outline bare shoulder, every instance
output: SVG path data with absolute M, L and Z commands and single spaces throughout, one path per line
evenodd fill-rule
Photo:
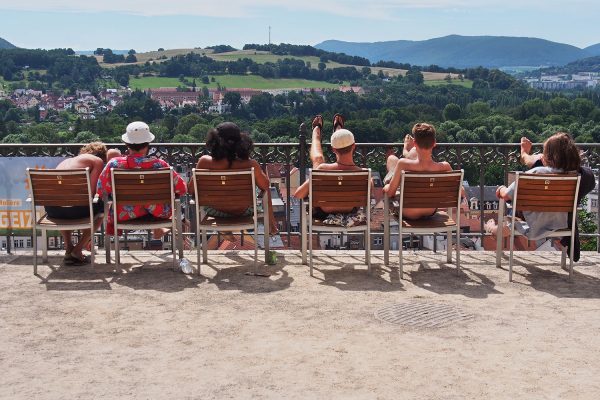
M 333 164 L 326 163 L 322 163 L 317 166 L 316 170 L 335 170 L 337 169 L 335 165 Z
M 440 168 L 440 171 L 449 171 L 453 170 L 452 166 L 447 162 L 445 161 L 443 161 L 438 163 Z
M 213 160 L 211 156 L 209 155 L 205 155 L 201 156 L 197 163 L 196 168 L 201 169 L 208 169 L 211 167 Z

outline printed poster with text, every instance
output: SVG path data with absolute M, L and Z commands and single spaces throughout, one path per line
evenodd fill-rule
M 31 229 L 32 223 L 32 219 L 31 204 L 25 201 L 30 195 L 29 186 L 26 173 L 26 168 L 45 169 L 54 169 L 65 158 L 59 157 L 0 157 L 0 235 L 6 235 L 11 232 L 17 235 Z

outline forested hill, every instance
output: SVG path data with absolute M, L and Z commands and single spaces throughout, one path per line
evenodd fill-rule
M 488 67 L 521 66 L 545 66 L 564 65 L 570 62 L 593 55 L 586 50 L 569 45 L 536 38 L 489 36 L 467 36 L 451 35 L 443 37 L 420 41 L 412 41 L 404 40 L 367 43 L 346 42 L 334 40 L 329 40 L 316 45 L 317 48 L 334 52 L 341 52 L 351 55 L 365 57 L 374 62 L 381 60 L 391 60 L 397 62 L 423 66 L 433 64 L 445 67 L 456 67 L 461 68 L 481 66 Z
M 6 40 L 2 38 L 0 38 L 0 49 L 9 49 L 16 48 L 16 46 L 15 46 Z
M 600 56 L 600 43 L 597 44 L 593 45 L 592 45 L 583 49 L 591 56 Z

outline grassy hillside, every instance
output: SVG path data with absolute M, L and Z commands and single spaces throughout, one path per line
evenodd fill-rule
M 253 75 L 214 75 L 215 81 L 208 84 L 203 84 L 200 79 L 196 79 L 197 88 L 201 88 L 205 86 L 209 88 L 217 88 L 218 83 L 221 87 L 234 88 L 273 89 L 302 88 L 321 88 L 334 89 L 339 88 L 339 85 L 325 82 L 300 79 L 266 79 L 262 77 Z M 183 85 L 178 78 L 160 77 L 139 77 L 141 78 L 130 77 L 130 87 L 133 89 L 138 89 L 142 90 L 150 88 L 167 87 L 175 87 Z M 195 78 L 188 77 L 187 80 L 191 81 Z
M 443 79 L 439 79 L 437 80 L 427 80 L 426 79 L 425 84 L 429 86 L 442 86 L 451 84 L 456 85 L 462 86 L 467 88 L 471 88 L 473 83 L 473 81 L 465 79 L 466 80 L 461 81 L 457 79 L 453 79 L 449 82 Z

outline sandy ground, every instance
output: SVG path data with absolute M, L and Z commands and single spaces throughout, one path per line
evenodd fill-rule
M 408 254 L 405 280 L 399 280 L 398 270 L 381 267 L 382 253 L 374 252 L 375 273 L 368 277 L 360 252 L 348 254 L 321 253 L 316 260 L 319 270 L 312 279 L 296 252 L 283 253 L 277 266 L 260 268 L 273 274 L 270 278 L 247 276 L 249 254 L 211 255 L 213 267 L 203 267 L 204 277 L 188 276 L 168 270 L 167 254 L 142 255 L 139 251 L 125 258 L 127 270 L 119 275 L 103 264 L 95 274 L 90 268 L 59 266 L 60 257 L 50 257 L 50 266 L 40 267 L 40 277 L 33 276 L 30 256 L 0 257 L 0 399 L 87 399 L 91 398 L 190 399 L 264 398 L 273 399 L 351 398 L 356 399 L 600 399 L 600 256 L 588 253 L 577 266 L 573 282 L 568 282 L 555 254 L 520 253 L 514 283 L 509 283 L 507 270 L 494 268 L 492 253 L 463 253 L 463 271 L 459 275 L 437 255 L 426 253 Z M 471 320 L 439 328 L 416 328 L 383 322 L 373 317 L 376 310 L 392 303 L 418 302 L 453 305 L 474 316 Z M 135 268 L 144 262 L 144 270 Z

